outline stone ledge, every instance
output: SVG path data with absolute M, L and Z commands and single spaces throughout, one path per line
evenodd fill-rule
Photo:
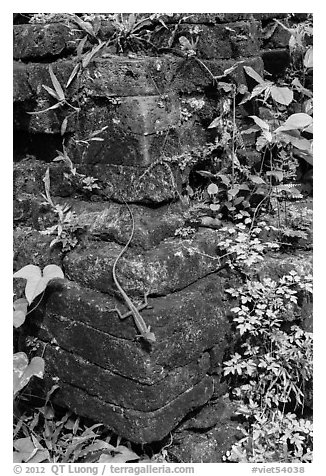
M 65 384 L 61 384 L 60 388 L 54 395 L 54 401 L 58 404 L 69 408 L 76 413 L 102 422 L 114 430 L 118 435 L 136 443 L 148 443 L 161 440 L 164 437 L 181 421 L 183 417 L 193 409 L 206 403 L 210 398 L 213 392 L 213 382 L 211 377 L 205 377 L 200 383 L 194 386 L 177 398 L 172 402 L 160 409 L 152 412 L 141 412 L 133 410 L 128 410 L 106 403 L 102 400 L 90 395 L 86 392 L 78 388 Z
M 201 229 L 190 239 L 185 240 L 178 238 L 167 239 L 154 248 L 142 253 L 132 253 L 129 249 L 119 261 L 119 280 L 126 291 L 133 293 L 143 293 L 149 290 L 152 295 L 164 295 L 184 288 L 201 278 L 220 269 L 223 265 L 216 252 L 220 237 L 219 230 Z M 68 278 L 90 288 L 96 289 L 105 293 L 109 292 L 115 289 L 112 278 L 112 267 L 116 257 L 121 250 L 121 246 L 114 243 L 92 243 L 88 244 L 87 249 L 74 249 L 65 257 L 64 262 L 65 271 Z
M 182 182 L 180 172 L 175 166 L 169 167 L 158 163 L 151 167 L 138 167 L 134 166 L 101 164 L 97 165 L 77 165 L 78 172 L 98 179 L 101 190 L 99 194 L 100 199 L 117 201 L 121 203 L 128 202 L 139 202 L 145 204 L 164 204 L 174 201 L 182 189 Z M 63 174 L 70 171 L 61 163 L 52 162 L 48 163 L 42 162 L 33 158 L 28 158 L 14 164 L 14 187 L 17 198 L 26 193 L 38 196 L 45 192 L 43 179 L 48 166 L 50 169 L 51 191 L 52 198 L 59 197 L 75 197 L 81 195 L 80 187 L 73 183 L 68 183 Z
M 142 311 L 142 315 L 146 323 L 154 330 L 158 342 L 150 349 L 143 346 L 142 342 L 134 339 L 138 333 L 131 315 L 122 321 L 112 309 L 117 305 L 122 312 L 128 311 L 120 300 L 67 281 L 64 285 L 49 291 L 46 306 L 46 317 L 41 313 L 33 315 L 33 324 L 38 333 L 38 337 L 48 342 L 54 339 L 60 347 L 106 369 L 145 384 L 151 385 L 165 377 L 171 370 L 194 362 L 207 350 L 219 345 L 220 351 L 219 355 L 214 351 L 213 365 L 216 367 L 222 360 L 225 344 L 225 336 L 229 331 L 227 316 L 229 309 L 224 292 L 224 288 L 237 286 L 240 282 L 237 276 L 230 277 L 225 273 L 221 272 L 206 277 L 183 290 L 162 298 L 149 298 L 150 308 Z M 109 355 L 105 349 L 110 349 Z
M 166 375 L 162 375 L 162 379 L 152 384 L 144 384 L 102 368 L 72 353 L 67 352 L 58 347 L 47 344 L 43 357 L 46 362 L 46 375 L 53 377 L 58 377 L 60 381 L 80 388 L 91 395 L 99 397 L 107 403 L 143 412 L 155 411 L 168 404 L 198 383 L 204 378 L 209 367 L 209 357 L 206 352 L 200 360 L 172 370 Z M 37 342 L 42 345 L 42 341 Z

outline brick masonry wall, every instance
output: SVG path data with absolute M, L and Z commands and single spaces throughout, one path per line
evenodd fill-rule
M 43 307 L 35 312 L 31 320 L 46 362 L 46 384 L 50 385 L 54 377 L 59 377 L 60 389 L 55 395 L 57 403 L 67 406 L 78 413 L 104 422 L 120 435 L 136 442 L 145 443 L 162 439 L 193 409 L 222 394 L 226 390 L 220 382 L 220 369 L 229 329 L 227 314 L 229 306 L 222 290 L 239 282 L 239 276 L 228 274 L 214 258 L 219 230 L 200 229 L 192 240 L 181 240 L 174 237 L 175 230 L 185 223 L 185 206 L 180 200 L 182 178 L 179 168 L 173 165 L 167 167 L 162 158 L 181 156 L 211 139 L 207 126 L 218 113 L 218 103 L 211 95 L 212 77 L 239 62 L 232 74 L 236 82 L 247 84 L 243 66 L 249 65 L 262 75 L 265 67 L 277 75 L 286 67 L 288 34 L 281 28 L 269 31 L 274 17 L 283 18 L 285 14 L 240 14 L 195 14 L 180 22 L 180 14 L 164 18 L 166 26 L 151 38 L 158 54 L 120 55 L 105 47 L 64 91 L 68 102 L 81 109 L 78 114 L 68 105 L 36 114 L 56 104 L 43 85 L 53 88 L 49 72 L 50 64 L 61 85 L 65 85 L 79 60 L 75 51 L 85 33 L 64 20 L 43 24 L 28 24 L 16 13 L 14 29 L 14 216 L 15 270 L 32 263 L 43 267 L 51 262 L 61 265 L 66 277 L 64 285 L 51 287 Z M 130 217 L 123 202 L 130 204 L 136 225 L 134 239 L 118 266 L 119 282 L 134 300 L 149 291 L 151 309 L 143 310 L 142 315 L 155 332 L 157 343 L 151 350 L 135 339 L 137 333 L 131 317 L 122 321 L 111 308 L 124 306 L 117 297 L 112 277 L 112 266 L 117 255 L 129 238 L 131 228 Z M 55 203 L 71 205 L 83 234 L 78 246 L 69 252 L 49 247 L 52 237 L 39 233 L 55 219 L 43 204 L 44 176 L 48 167 L 50 171 L 51 195 Z M 53 161 L 61 147 L 63 138 L 68 155 L 79 171 L 97 179 L 101 190 L 87 193 L 67 178 L 67 165 Z M 191 38 L 194 31 L 198 33 L 198 56 L 210 70 L 211 75 L 193 58 L 185 58 L 180 49 L 179 37 Z M 111 22 L 107 21 L 100 28 L 99 38 L 107 42 L 115 32 Z M 84 141 L 100 129 L 102 141 Z M 65 134 L 60 133 L 63 121 L 68 116 Z M 85 43 L 86 50 L 93 48 L 90 40 Z M 242 119 L 249 113 L 241 109 Z

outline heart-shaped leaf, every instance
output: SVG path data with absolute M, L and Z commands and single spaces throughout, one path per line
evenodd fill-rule
M 39 267 L 35 265 L 27 265 L 20 270 L 13 274 L 15 278 L 22 278 L 27 280 L 25 291 L 25 295 L 29 305 L 31 304 L 35 298 L 45 290 L 47 285 L 52 279 L 57 278 L 63 279 L 64 277 L 63 273 L 60 267 L 56 265 L 48 265 L 44 268 L 43 273 L 43 277 Z
M 44 371 L 44 360 L 40 357 L 34 357 L 29 364 L 27 356 L 24 352 L 19 352 L 13 355 L 13 386 L 14 396 L 20 390 L 26 386 L 32 376 L 36 376 L 43 379 Z

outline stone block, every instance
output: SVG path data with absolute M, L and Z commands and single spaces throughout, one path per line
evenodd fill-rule
M 262 35 L 263 39 L 262 46 L 263 49 L 268 49 L 287 48 L 289 45 L 289 40 L 291 35 L 289 31 L 284 28 L 281 25 L 273 23 L 269 23 L 262 31 Z M 288 21 L 284 22 L 284 26 L 289 28 Z
M 224 265 L 216 253 L 217 245 L 221 237 L 218 230 L 202 229 L 191 239 L 184 240 L 179 238 L 169 239 L 161 243 L 157 247 L 147 251 L 135 254 L 128 250 L 119 261 L 119 279 L 125 289 L 129 292 L 141 294 L 149 290 L 156 295 L 165 295 L 185 287 L 206 275 L 220 269 Z M 67 277 L 85 286 L 105 292 L 114 289 L 112 278 L 112 267 L 115 259 L 121 249 L 116 243 L 101 243 L 93 242 L 88 244 L 87 250 L 78 249 L 71 251 L 64 261 Z
M 184 60 L 176 70 L 173 80 L 172 87 L 176 90 L 188 94 L 192 93 L 205 92 L 209 88 L 213 88 L 213 84 L 212 75 L 217 76 L 222 75 L 224 71 L 230 68 L 236 63 L 234 59 L 222 60 L 204 60 L 203 63 L 210 70 L 211 74 L 210 75 L 204 66 L 197 62 L 195 58 L 191 58 L 188 60 Z M 263 74 L 264 65 L 260 56 L 249 58 L 243 58 L 238 61 L 238 66 L 229 76 L 238 84 L 247 84 L 247 77 L 242 66 L 250 66 L 255 69 L 258 73 Z
M 225 59 L 255 56 L 259 55 L 259 22 L 253 20 L 233 23 L 195 26 L 188 24 L 181 23 L 178 27 L 175 34 L 175 26 L 170 26 L 165 30 L 160 30 L 153 36 L 152 40 L 155 45 L 160 48 L 170 48 L 175 49 L 181 53 L 182 49 L 179 40 L 180 37 L 185 37 L 191 42 L 198 38 L 196 45 L 196 52 L 199 58 L 204 59 Z M 174 34 L 174 40 L 172 45 L 170 45 L 171 37 Z
M 117 305 L 122 312 L 129 311 L 123 303 L 112 296 L 89 289 L 67 280 L 58 290 L 52 290 L 46 303 L 46 316 L 39 321 L 39 337 L 48 342 L 54 338 L 61 348 L 79 355 L 85 359 L 121 375 L 151 384 L 163 378 L 169 370 L 195 361 L 207 350 L 219 345 L 221 349 L 220 357 L 215 351 L 214 365 L 220 365 L 225 344 L 225 336 L 229 331 L 227 316 L 228 310 L 223 288 L 239 282 L 235 276 L 229 278 L 223 271 L 206 277 L 182 290 L 167 296 L 149 298 L 149 308 L 142 311 L 145 322 L 153 328 L 158 340 L 151 350 L 135 339 L 138 332 L 131 316 L 123 320 L 112 309 Z M 133 362 L 129 364 L 128 358 L 131 357 Z M 130 356 L 123 359 L 123 354 Z M 205 295 L 205 301 L 200 297 Z M 109 353 L 104 348 L 111 349 Z M 138 302 L 131 296 L 134 302 Z
M 67 18 L 63 18 L 59 21 L 44 23 L 19 24 L 13 26 L 13 56 L 15 60 L 29 61 L 34 60 L 38 61 L 43 59 L 63 57 L 76 52 L 80 40 L 85 36 L 85 32 L 78 28 L 77 24 L 70 19 L 67 14 Z M 98 36 L 102 41 L 109 39 L 115 31 L 111 21 L 103 21 Z M 94 45 L 88 40 L 84 47 L 84 52 L 91 49 Z
M 36 335 L 46 362 L 45 382 L 50 385 L 54 378 L 59 378 L 59 389 L 56 393 L 56 402 L 92 419 L 97 411 L 96 420 L 108 425 L 120 435 L 136 442 L 147 442 L 159 440 L 171 431 L 193 408 L 203 405 L 213 394 L 213 378 L 207 376 L 211 363 L 207 350 L 217 346 L 223 349 L 226 343 L 225 335 L 230 332 L 227 314 L 227 306 L 223 289 L 230 286 L 229 279 L 235 279 L 222 272 L 210 275 L 180 291 L 165 297 L 149 299 L 150 309 L 142 311 L 145 321 L 152 326 L 158 341 L 149 349 L 143 346 L 141 342 L 133 339 L 137 333 L 131 317 L 121 321 L 115 312 L 110 311 L 114 304 L 114 298 L 66 280 L 63 284 L 51 286 L 48 291 L 43 310 L 37 310 L 31 317 L 29 331 Z
M 159 164 L 149 167 L 140 167 L 109 165 L 105 164 L 101 165 L 77 166 L 78 172 L 99 179 L 98 183 L 100 187 L 100 196 L 105 200 L 112 200 L 120 202 L 141 202 L 145 204 L 165 204 L 174 200 L 181 192 L 182 186 L 180 173 L 176 167 Z M 50 189 L 52 197 L 68 197 L 81 195 L 81 187 L 73 181 L 69 182 L 63 174 L 70 171 L 61 163 L 47 163 L 39 161 L 34 158 L 28 158 L 14 164 L 14 188 L 17 199 L 21 194 L 31 194 L 39 197 L 44 191 L 44 184 L 43 180 L 48 166 L 50 170 Z
M 74 199 L 70 200 L 63 200 L 63 203 L 69 203 L 77 216 L 76 224 L 81 227 L 86 227 L 87 231 L 87 235 L 89 239 L 100 239 L 103 241 L 113 241 L 124 244 L 128 241 L 131 233 L 131 221 L 129 211 L 125 205 L 107 202 L 89 202 Z M 168 205 L 162 205 L 159 210 L 146 207 L 137 205 L 130 205 L 135 223 L 135 229 L 131 247 L 135 246 L 147 250 L 155 246 L 168 237 L 174 236 L 175 230 L 183 225 L 185 221 L 184 214 L 184 207 L 179 203 L 172 203 Z
M 144 412 L 128 409 L 110 404 L 101 399 L 96 397 L 81 389 L 67 384 L 62 384 L 59 390 L 54 393 L 54 401 L 60 405 L 67 407 L 78 414 L 91 418 L 96 421 L 100 421 L 114 430 L 120 436 L 137 443 L 149 443 L 163 439 L 182 419 L 185 415 L 198 406 L 202 406 L 210 399 L 213 389 L 212 378 L 207 376 L 198 384 L 190 388 L 171 402 L 158 410 L 150 412 Z
M 97 396 L 109 403 L 130 409 L 146 412 L 158 410 L 171 402 L 194 385 L 198 384 L 205 377 L 209 364 L 208 353 L 204 354 L 200 360 L 172 370 L 167 374 L 162 375 L 161 379 L 151 384 L 145 384 L 136 380 L 125 377 L 87 361 L 79 356 L 65 351 L 54 345 L 46 344 L 43 356 L 46 362 L 46 374 L 52 377 L 58 377 L 60 381 L 80 388 L 91 395 Z
M 13 72 L 14 97 L 13 98 L 14 102 L 20 102 L 28 100 L 48 101 L 51 97 L 47 91 L 42 86 L 43 84 L 53 89 L 53 86 L 49 72 L 49 63 L 29 63 L 25 64 L 20 62 L 14 61 Z M 51 64 L 54 73 L 62 87 L 64 89 L 69 77 L 75 66 L 76 62 L 72 60 L 59 60 Z M 69 88 L 69 92 L 67 96 L 71 97 L 75 90 L 74 82 Z M 54 97 L 51 105 L 55 104 L 55 100 Z M 42 106 L 41 102 L 38 106 Z
M 288 49 L 277 49 L 273 50 L 262 50 L 262 58 L 264 65 L 265 70 L 272 74 L 276 76 L 282 76 L 285 72 L 286 68 L 290 65 L 291 57 Z
M 81 86 L 85 88 L 86 94 L 93 97 L 105 97 L 148 96 L 166 93 L 173 74 L 173 66 L 168 57 L 163 56 L 158 58 L 154 57 L 148 57 L 132 58 L 121 56 L 108 55 L 92 62 L 84 72 L 82 79 Z
M 62 23 L 52 23 L 48 24 L 26 24 L 13 26 L 13 56 L 15 60 L 22 60 L 27 61 L 33 59 L 38 59 L 47 58 L 51 56 L 56 57 L 64 53 L 66 54 L 75 50 L 78 44 L 78 38 L 82 39 L 82 33 L 78 33 L 66 24 Z
M 139 202 L 145 205 L 158 204 L 165 204 L 174 201 L 180 194 L 182 189 L 181 176 L 179 170 L 175 167 L 169 166 L 165 164 L 158 163 L 148 167 L 143 167 L 120 165 L 116 165 L 98 164 L 78 167 L 79 173 L 85 173 L 99 179 L 104 195 L 107 199 L 119 202 Z

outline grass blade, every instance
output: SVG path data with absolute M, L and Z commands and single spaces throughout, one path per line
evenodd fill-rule
M 51 78 L 52 83 L 54 87 L 60 101 L 61 101 L 65 100 L 65 96 L 62 88 L 57 78 L 54 73 L 51 65 L 49 65 L 49 71 Z
M 59 101 L 60 101 L 60 99 L 57 94 L 56 91 L 55 91 L 51 88 L 43 84 L 42 87 L 53 97 Z

